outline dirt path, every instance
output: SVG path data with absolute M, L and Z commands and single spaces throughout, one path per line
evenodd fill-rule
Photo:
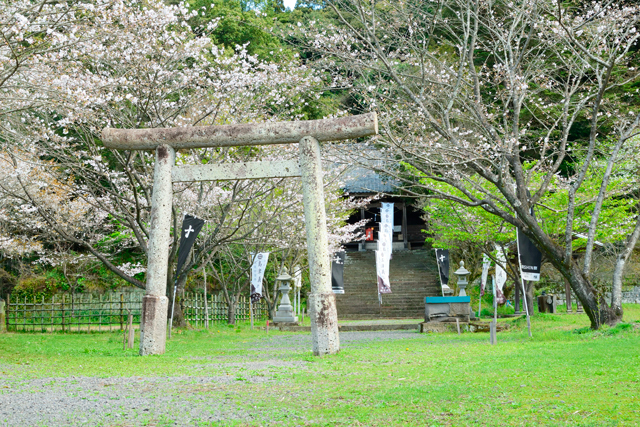
M 273 336 L 242 345 L 246 350 L 246 356 L 242 358 L 221 355 L 197 358 L 200 363 L 191 363 L 185 368 L 176 365 L 176 370 L 185 375 L 169 377 L 110 377 L 104 378 L 86 377 L 44 378 L 33 380 L 0 379 L 0 426 L 114 426 L 206 426 L 229 422 L 253 425 L 266 425 L 270 420 L 264 418 L 260 409 L 248 412 L 243 387 L 269 391 L 269 383 L 286 384 L 295 372 L 307 369 L 310 362 L 300 361 L 300 355 L 308 353 L 311 347 L 310 336 L 306 334 Z M 341 332 L 341 344 L 343 348 L 364 345 L 368 342 L 416 338 L 416 331 L 378 331 L 374 332 Z

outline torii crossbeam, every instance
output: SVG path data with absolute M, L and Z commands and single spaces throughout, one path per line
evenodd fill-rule
M 165 350 L 168 303 L 166 288 L 169 249 L 173 182 L 290 177 L 301 176 L 302 183 L 311 290 L 308 300 L 314 355 L 332 354 L 339 351 L 339 339 L 335 298 L 331 288 L 331 274 L 319 141 L 334 141 L 376 135 L 378 130 L 376 113 L 332 119 L 292 122 L 271 122 L 256 124 L 169 128 L 135 129 L 104 129 L 102 135 L 103 144 L 108 148 L 132 150 L 156 150 L 148 251 L 147 280 L 141 321 L 140 355 L 164 354 Z M 299 165 L 296 161 L 238 163 L 232 164 L 175 166 L 175 149 L 280 144 L 299 143 Z

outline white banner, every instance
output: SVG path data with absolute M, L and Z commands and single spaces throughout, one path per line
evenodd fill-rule
M 391 224 L 387 223 L 379 223 L 380 229 L 378 236 L 378 250 L 384 253 L 386 257 L 390 259 L 392 250 L 392 239 L 393 233 L 392 229 Z
M 381 212 L 381 220 L 379 226 L 380 226 L 378 250 L 382 250 L 390 259 L 392 250 L 393 231 L 394 213 L 393 209 L 394 205 L 393 203 L 382 203 Z
M 504 285 L 507 280 L 507 275 L 506 271 L 501 267 L 506 264 L 506 256 L 501 247 L 496 246 L 497 251 L 496 258 L 497 262 L 496 265 L 496 284 L 498 291 L 502 292 Z
M 379 251 L 375 251 L 376 261 L 376 267 L 378 287 L 378 294 L 391 293 L 390 287 L 389 272 L 389 260 L 383 252 Z
M 394 212 L 394 203 L 382 203 L 380 212 L 381 216 L 381 220 L 379 224 L 378 249 L 376 252 L 376 267 L 378 279 L 378 294 L 391 293 L 389 274 L 389 267 L 392 251 L 393 232 Z
M 485 254 L 483 254 L 483 264 L 481 280 L 481 289 L 480 296 L 484 295 L 484 292 L 486 288 L 487 280 L 489 269 L 491 265 L 491 259 Z
M 299 265 L 294 266 L 293 282 L 296 288 L 301 288 L 302 282 L 302 271 Z
M 382 203 L 381 209 L 380 214 L 381 212 L 381 223 L 385 223 L 393 225 L 393 221 L 394 213 L 393 209 L 394 205 L 393 203 Z
M 253 256 L 253 262 L 251 268 L 251 296 L 255 299 L 254 295 L 256 295 L 258 299 L 262 294 L 262 284 L 267 263 L 269 256 L 269 252 L 264 252 Z

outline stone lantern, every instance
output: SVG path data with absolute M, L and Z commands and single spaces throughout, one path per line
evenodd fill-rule
M 466 292 L 465 290 L 468 284 L 468 277 L 470 272 L 464 268 L 464 261 L 460 261 L 460 268 L 453 273 L 457 276 L 457 283 L 459 290 L 459 296 L 466 296 Z
M 281 285 L 279 289 L 282 295 L 277 311 L 273 319 L 274 323 L 297 323 L 298 319 L 293 312 L 293 308 L 290 301 L 289 292 L 291 289 L 290 282 L 292 281 L 292 277 L 288 274 L 288 270 L 284 266 L 282 273 L 275 279 L 280 281 Z

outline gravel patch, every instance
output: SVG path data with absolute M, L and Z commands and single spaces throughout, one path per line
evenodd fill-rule
M 276 381 L 273 375 L 306 369 L 309 362 L 297 360 L 285 360 L 290 356 L 310 353 L 311 347 L 311 334 L 277 334 L 244 345 L 246 356 L 242 359 L 220 356 L 189 358 L 203 363 L 175 367 L 187 375 L 168 377 L 113 377 L 105 378 L 85 377 L 43 378 L 30 380 L 0 377 L 0 427 L 105 426 L 201 426 L 223 421 L 237 421 L 242 424 L 263 425 L 268 423 L 259 410 L 249 411 L 238 405 L 245 398 L 241 384 L 264 385 L 277 381 L 279 387 L 288 381 L 279 376 Z M 367 332 L 344 332 L 340 334 L 341 346 L 345 348 L 362 346 L 374 342 L 418 338 L 416 331 L 371 331 Z M 15 370 L 15 365 L 0 364 L 0 368 Z
M 66 378 L 45 378 L 12 384 L 0 394 L 0 425 L 11 426 L 96 426 L 155 425 L 159 422 L 178 420 L 174 425 L 197 425 L 203 422 L 212 422 L 224 420 L 253 420 L 253 415 L 240 408 L 228 399 L 205 396 L 210 391 L 224 392 L 226 386 L 240 382 L 233 376 L 199 377 L 180 377 L 159 378 L 147 377 L 123 378 L 116 377 L 106 378 L 76 377 Z M 244 377 L 245 382 L 254 383 L 268 381 L 267 377 Z

